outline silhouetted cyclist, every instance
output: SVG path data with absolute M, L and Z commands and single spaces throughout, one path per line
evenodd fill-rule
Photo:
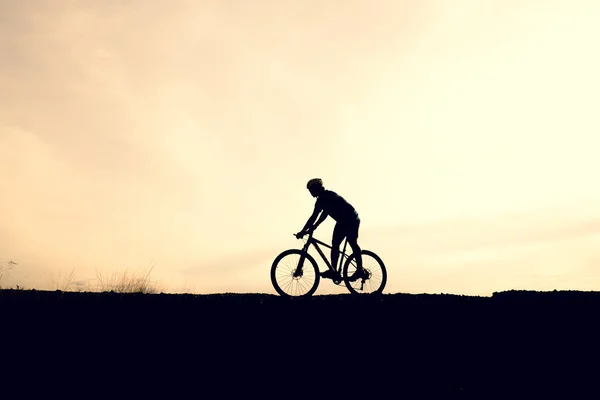
M 335 269 L 339 255 L 339 247 L 345 236 L 353 252 L 356 256 L 357 264 L 357 270 L 350 278 L 351 281 L 355 281 L 361 276 L 362 270 L 362 261 L 361 250 L 357 241 L 360 222 L 360 218 L 354 207 L 338 194 L 330 190 L 324 188 L 322 180 L 317 177 L 308 181 L 307 188 L 312 196 L 317 198 L 313 212 L 303 228 L 296 236 L 300 238 L 307 234 L 312 232 L 330 215 L 336 222 L 333 232 L 332 239 L 331 262 L 330 269 L 320 275 L 325 278 L 340 278 L 339 273 Z M 315 222 L 320 212 L 321 214 L 315 224 Z

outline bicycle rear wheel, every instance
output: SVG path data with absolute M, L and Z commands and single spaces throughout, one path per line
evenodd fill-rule
M 343 279 L 346 286 L 352 294 L 381 294 L 384 289 L 387 282 L 387 272 L 384 264 L 380 257 L 373 252 L 368 250 L 362 250 L 361 254 L 362 256 L 363 276 L 352 282 L 347 278 L 353 275 L 357 268 L 356 257 L 353 253 L 346 261 L 343 270 Z
M 318 267 L 314 258 L 304 251 L 297 249 L 291 249 L 283 252 L 276 257 L 271 268 L 271 280 L 275 289 L 281 296 L 290 297 L 307 297 L 312 295 L 316 290 L 320 281 L 320 277 Z M 301 269 L 297 269 L 302 258 L 303 264 Z

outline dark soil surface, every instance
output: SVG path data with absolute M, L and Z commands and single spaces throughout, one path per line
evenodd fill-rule
M 113 393 L 114 397 L 159 397 L 228 398 L 248 397 L 287 398 L 358 398 L 403 397 L 407 392 L 425 398 L 539 398 L 551 395 L 561 398 L 597 398 L 600 381 L 598 342 L 600 338 L 600 292 L 501 292 L 489 297 L 393 294 L 374 297 L 335 295 L 289 299 L 267 294 L 225 294 L 203 295 L 88 293 L 11 290 L 0 290 L 0 306 L 5 382 L 23 378 L 22 395 L 37 388 L 48 395 L 52 388 L 83 394 Z

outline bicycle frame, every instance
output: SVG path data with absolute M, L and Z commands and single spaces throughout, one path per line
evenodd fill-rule
M 304 254 L 307 254 L 310 246 L 312 245 L 316 250 L 330 270 L 332 267 L 327 257 L 319 246 L 320 245 L 324 246 L 332 250 L 332 246 L 313 237 L 311 232 L 307 241 L 302 248 L 303 254 L 298 265 L 297 272 L 301 271 L 304 261 Z M 342 252 L 338 250 L 339 254 L 338 259 L 338 264 L 335 269 L 339 272 L 341 272 L 344 260 L 350 256 L 346 254 L 347 238 L 344 238 L 344 243 Z

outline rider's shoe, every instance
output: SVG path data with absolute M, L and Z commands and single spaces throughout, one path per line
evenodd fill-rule
M 331 269 L 329 269 L 321 273 L 320 274 L 320 275 L 322 278 L 333 279 L 339 278 L 339 274 L 335 271 Z
M 348 281 L 353 282 L 363 277 L 363 269 L 359 270 L 357 269 L 349 278 L 348 276 Z

